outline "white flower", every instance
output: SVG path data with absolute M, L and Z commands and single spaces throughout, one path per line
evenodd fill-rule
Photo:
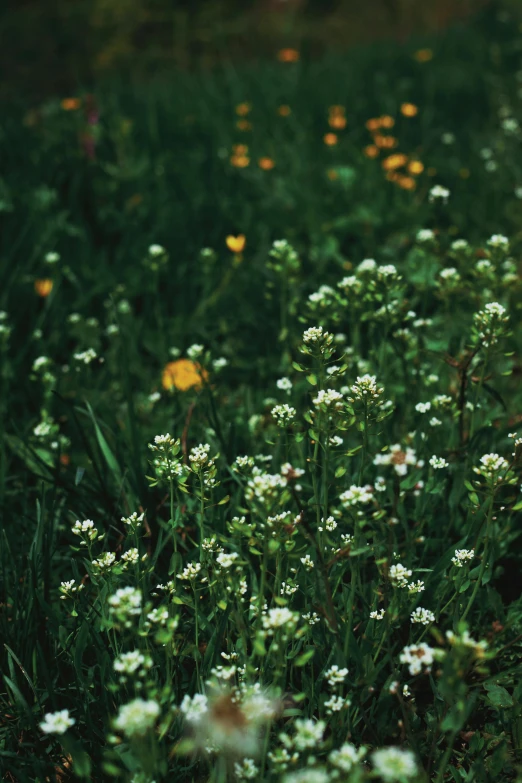
M 296 748 L 301 751 L 311 748 L 316 749 L 321 744 L 326 726 L 326 724 L 323 720 L 314 721 L 310 719 L 295 719 L 295 725 L 296 733 L 294 741 Z
M 377 267 L 377 263 L 374 259 L 368 258 L 359 263 L 356 271 L 360 273 L 371 272 L 375 271 Z
M 420 413 L 424 413 L 428 412 L 431 408 L 431 404 L 429 401 L 424 403 L 420 402 L 415 405 L 415 410 Z
M 346 742 L 341 747 L 330 752 L 328 758 L 329 762 L 335 767 L 346 773 L 350 772 L 353 766 L 357 764 L 366 755 L 366 748 L 364 747 L 356 748 L 353 744 Z
M 134 650 L 126 653 L 122 653 L 114 660 L 114 670 L 120 673 L 129 675 L 137 672 L 141 669 L 148 670 L 152 665 L 152 659 L 148 656 L 145 655 L 138 650 Z
M 145 735 L 154 725 L 160 713 L 160 707 L 156 701 L 148 700 L 137 698 L 129 703 L 120 707 L 118 714 L 114 721 L 114 725 L 115 729 L 121 731 L 128 737 L 141 736 Z
M 434 185 L 430 190 L 428 198 L 429 202 L 432 203 L 438 200 L 442 201 L 442 203 L 447 203 L 448 199 L 450 195 L 450 191 L 446 188 L 440 185 Z
M 372 762 L 375 770 L 385 783 L 401 783 L 406 778 L 411 778 L 417 775 L 418 769 L 414 754 L 408 750 L 403 750 L 400 748 L 391 746 L 373 752 L 371 756 Z
M 451 250 L 457 252 L 466 250 L 469 248 L 469 244 L 467 240 L 461 238 L 454 240 L 451 244 Z
M 348 669 L 344 668 L 340 669 L 338 665 L 332 665 L 325 673 L 325 679 L 327 680 L 330 687 L 334 688 L 338 685 L 344 683 L 348 674 Z
M 412 574 L 412 570 L 405 568 L 402 564 L 398 563 L 391 566 L 389 570 L 389 576 L 391 581 L 393 585 L 400 587 L 406 587 L 408 583 L 408 579 Z
M 309 327 L 303 334 L 303 340 L 304 344 L 319 345 L 322 350 L 333 342 L 333 335 L 326 331 L 324 331 L 322 326 L 317 327 Z
M 111 613 L 126 616 L 135 616 L 141 614 L 142 595 L 140 589 L 129 586 L 127 587 L 118 589 L 114 594 L 109 597 L 108 602 Z
M 300 558 L 301 563 L 302 563 L 306 570 L 311 570 L 314 568 L 315 564 L 313 560 L 311 558 L 309 554 L 304 555 L 306 556 Z
M 480 466 L 473 468 L 474 472 L 486 478 L 496 478 L 497 482 L 501 480 L 501 477 L 497 474 L 508 469 L 509 465 L 507 460 L 496 453 L 484 454 L 480 459 Z
M 373 498 L 372 489 L 371 485 L 366 485 L 363 487 L 359 487 L 353 484 L 349 489 L 345 491 L 340 495 L 340 499 L 343 505 L 347 507 L 371 502 Z
M 357 400 L 358 401 L 363 401 L 373 399 L 378 399 L 385 389 L 377 387 L 376 377 L 367 373 L 362 376 L 358 376 L 356 382 L 352 385 L 350 390 L 353 395 L 353 400 L 350 397 L 350 401 Z
M 240 780 L 253 780 L 258 778 L 260 770 L 256 765 L 253 759 L 244 758 L 241 763 L 237 762 L 234 763 L 234 775 Z
M 411 623 L 419 623 L 424 625 L 428 625 L 435 621 L 435 616 L 433 612 L 424 608 L 418 607 L 411 613 Z
M 50 264 L 54 264 L 58 262 L 60 259 L 60 255 L 56 252 L 50 251 L 52 252 L 47 252 L 44 257 L 45 262 Z
M 382 609 L 370 612 L 370 618 L 376 620 L 380 621 L 384 619 L 386 612 L 386 610 L 382 608 Z
M 44 720 L 39 724 L 41 731 L 47 734 L 56 734 L 60 735 L 65 733 L 68 729 L 76 723 L 75 719 L 69 716 L 69 710 L 65 709 L 52 713 L 48 713 L 44 715 Z
M 341 393 L 331 389 L 326 390 L 319 390 L 316 397 L 312 399 L 314 405 L 319 408 L 334 409 L 338 410 L 342 408 L 343 396 Z
M 348 698 L 335 695 L 332 695 L 324 704 L 327 710 L 327 714 L 331 715 L 342 710 L 347 707 L 351 704 L 351 700 Z
M 208 710 L 208 699 L 206 695 L 202 694 L 196 694 L 192 697 L 185 695 L 179 709 L 183 714 L 186 720 L 191 723 L 195 723 L 199 722 Z
M 188 348 L 186 352 L 189 359 L 193 361 L 201 357 L 204 351 L 204 346 L 200 344 L 193 344 Z
M 425 589 L 425 585 L 423 581 L 419 580 L 416 582 L 408 583 L 407 588 L 409 593 L 414 595 L 423 592 Z
M 429 425 L 433 427 L 440 426 L 442 425 L 442 421 L 436 417 L 432 417 L 429 421 Z
M 151 257 L 158 257 L 166 253 L 166 251 L 164 247 L 158 244 L 151 244 L 148 249 L 148 252 Z
M 431 241 L 435 239 L 435 233 L 430 229 L 422 229 L 417 232 L 416 238 L 418 242 L 422 243 Z
M 455 554 L 452 559 L 452 563 L 457 567 L 462 568 L 466 561 L 471 561 L 474 557 L 474 549 L 468 550 L 463 549 L 459 550 L 455 550 Z
M 97 358 L 97 353 L 93 348 L 89 348 L 82 352 L 74 353 L 73 358 L 77 361 L 86 365 L 88 365 Z
M 281 404 L 274 407 L 271 412 L 279 427 L 284 427 L 291 423 L 296 416 L 297 412 L 295 408 L 287 404 Z
M 292 382 L 288 377 L 284 377 L 277 380 L 276 384 L 277 388 L 288 393 L 289 394 L 293 386 Z
M 269 612 L 263 618 L 263 627 L 268 630 L 272 631 L 279 628 L 285 628 L 290 631 L 296 626 L 299 617 L 298 613 L 292 611 L 286 607 L 277 607 L 269 610 Z
M 224 569 L 227 569 L 231 567 L 239 557 L 239 554 L 236 552 L 227 553 L 223 552 L 217 555 L 216 561 L 219 566 Z
M 430 671 L 435 658 L 435 650 L 425 643 L 417 645 L 412 645 L 404 647 L 399 658 L 400 662 L 408 665 L 410 675 L 416 675 L 422 672 L 424 666 L 425 671 Z
M 433 469 L 438 470 L 448 468 L 449 464 L 444 458 L 433 455 L 430 459 L 429 463 Z
M 176 575 L 178 579 L 191 581 L 196 579 L 202 567 L 200 562 L 193 563 L 189 563 L 184 569 L 181 574 Z
M 132 564 L 137 564 L 140 558 L 139 554 L 139 550 L 135 547 L 125 552 L 121 557 L 121 560 L 127 563 Z
M 460 646 L 471 649 L 475 652 L 476 655 L 480 657 L 487 648 L 487 643 L 485 640 L 477 641 L 471 637 L 467 628 L 462 634 L 458 635 L 451 631 L 446 631 L 446 636 L 449 642 L 453 646 Z

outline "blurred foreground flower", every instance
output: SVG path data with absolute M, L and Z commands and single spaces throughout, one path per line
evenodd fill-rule
M 414 117 L 418 112 L 418 108 L 415 104 L 409 103 L 402 103 L 400 110 L 403 116 L 408 117 Z
M 197 363 L 188 359 L 180 359 L 168 363 L 163 370 L 162 379 L 162 385 L 164 389 L 169 390 L 175 388 L 181 391 L 185 391 L 191 388 L 200 389 L 208 377 L 206 371 Z
M 258 160 L 258 163 L 259 167 L 263 170 L 270 170 L 274 168 L 275 164 L 275 162 L 269 157 L 263 157 Z
M 244 250 L 246 243 L 246 236 L 241 234 L 236 236 L 230 235 L 226 237 L 226 244 L 228 249 L 232 252 L 236 253 L 240 253 Z
M 74 111 L 79 109 L 81 105 L 81 100 L 78 98 L 72 97 L 70 98 L 66 98 L 62 99 L 60 103 L 61 107 L 64 111 Z
M 53 288 L 53 281 L 50 279 L 39 279 L 35 280 L 34 287 L 36 292 L 40 297 L 44 298 L 48 296 L 51 292 Z
M 413 55 L 414 59 L 418 61 L 416 62 L 422 63 L 430 61 L 433 57 L 433 51 L 428 48 L 425 49 L 421 49 L 416 51 Z
M 291 48 L 284 48 L 278 51 L 277 57 L 280 62 L 286 62 L 284 63 L 293 62 L 297 62 L 300 56 L 298 50 Z

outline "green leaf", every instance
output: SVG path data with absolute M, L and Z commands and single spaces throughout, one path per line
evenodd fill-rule
M 296 658 L 294 662 L 297 667 L 302 667 L 306 665 L 313 657 L 315 653 L 315 647 L 306 651 L 302 654 Z
M 312 373 L 308 375 L 307 374 L 306 379 L 310 385 L 316 386 L 317 384 L 317 376 L 313 373 Z
M 484 687 L 487 692 L 487 700 L 494 708 L 508 708 L 513 706 L 513 700 L 507 689 L 495 683 L 485 682 Z
M 97 422 L 93 411 L 89 403 L 86 401 L 86 406 L 93 424 L 98 444 L 109 469 L 118 483 L 122 483 L 122 474 L 118 463 L 107 442 Z

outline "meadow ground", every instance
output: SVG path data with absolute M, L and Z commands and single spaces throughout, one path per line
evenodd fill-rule
M 522 781 L 522 604 L 520 596 L 521 423 L 522 27 L 510 14 L 489 9 L 472 22 L 431 39 L 378 44 L 310 61 L 288 46 L 274 61 L 164 77 L 139 85 L 115 80 L 29 107 L 15 102 L 1 120 L 0 411 L 0 580 L 0 768 L 7 783 L 81 780 L 144 783 L 256 780 L 273 783 Z

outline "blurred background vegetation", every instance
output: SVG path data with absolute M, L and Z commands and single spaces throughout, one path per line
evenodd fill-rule
M 387 38 L 403 41 L 413 34 L 433 34 L 494 4 L 491 0 L 314 0 L 3 0 L 0 12 L 0 34 L 1 98 L 40 99 L 51 94 L 65 94 L 79 85 L 88 87 L 104 76 L 124 73 L 140 80 L 172 66 L 188 69 L 209 67 L 229 60 L 241 61 L 272 57 L 281 46 L 297 47 L 305 57 L 318 57 L 327 51 L 338 51 L 352 45 Z

